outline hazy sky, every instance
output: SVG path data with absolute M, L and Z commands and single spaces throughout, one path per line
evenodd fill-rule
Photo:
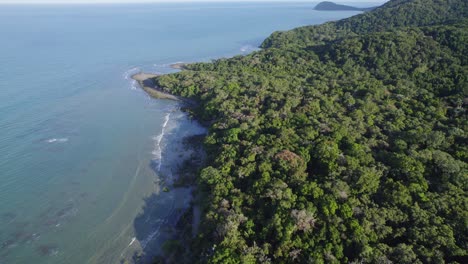
M 162 2 L 242 2 L 247 2 L 272 1 L 285 2 L 288 0 L 0 0 L 0 4 L 8 3 L 9 4 L 14 4 L 37 3 L 58 3 L 62 4 L 77 3 L 139 3 Z M 386 2 L 386 0 L 330 0 L 337 3 L 356 2 L 370 2 L 381 3 Z M 321 0 L 291 0 L 291 2 L 318 2 Z

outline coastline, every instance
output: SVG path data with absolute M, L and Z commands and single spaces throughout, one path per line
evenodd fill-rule
M 153 78 L 159 76 L 158 74 L 154 74 L 141 72 L 131 76 L 132 79 L 138 82 L 141 88 L 149 95 L 154 98 L 159 99 L 166 99 L 178 101 L 183 101 L 183 99 L 177 96 L 167 93 L 163 91 L 158 87 L 156 85 L 152 79 Z
M 171 64 L 168 66 L 173 69 L 182 70 L 186 69 L 184 68 L 189 64 L 187 63 L 182 62 L 179 62 Z
M 463 241 L 454 236 L 464 228 L 444 221 L 444 213 L 430 209 L 442 204 L 448 208 L 453 205 L 463 213 L 463 205 L 446 203 L 464 191 L 435 194 L 445 202 L 428 203 L 435 191 L 423 184 L 440 175 L 440 168 L 452 161 L 455 166 L 448 175 L 462 177 L 463 156 L 457 151 L 457 140 L 446 146 L 427 144 L 426 139 L 438 133 L 441 141 L 449 139 L 446 135 L 459 126 L 464 115 L 448 112 L 429 119 L 434 110 L 421 107 L 435 102 L 442 108 L 453 103 L 452 98 L 440 92 L 452 87 L 453 95 L 464 96 L 453 76 L 453 86 L 442 84 L 439 90 L 435 88 L 432 77 L 414 75 L 413 69 L 404 66 L 422 54 L 421 65 L 432 64 L 433 54 L 444 54 L 447 48 L 445 40 L 432 41 L 430 37 L 447 29 L 443 24 L 419 26 L 411 33 L 392 24 L 387 28 L 376 22 L 375 32 L 367 27 L 368 18 L 343 20 L 332 27 L 330 41 L 306 39 L 309 32 L 328 32 L 330 23 L 307 30 L 299 29 L 295 41 L 291 42 L 288 33 L 283 37 L 273 34 L 264 51 L 242 59 L 235 58 L 227 61 L 216 61 L 205 67 L 194 67 L 196 74 L 176 74 L 157 82 L 164 89 L 198 98 L 206 110 L 200 117 L 214 118 L 205 142 L 209 160 L 197 179 L 203 206 L 202 227 L 196 239 L 174 239 L 169 256 L 184 256 L 184 249 L 204 262 L 314 262 L 384 261 L 391 262 L 427 260 L 454 262 L 465 257 Z M 414 82 L 421 86 L 400 105 L 403 119 L 415 124 L 394 126 L 389 116 L 395 107 L 388 98 L 401 98 L 400 90 L 394 88 L 394 80 Z M 388 53 L 378 53 L 363 49 L 355 50 L 348 48 L 356 43 L 367 45 L 371 41 L 377 44 L 375 50 L 385 49 L 389 44 L 405 43 L 391 53 L 394 60 L 389 64 L 377 63 L 388 58 Z M 413 160 L 420 170 L 418 176 L 422 184 L 416 189 L 401 178 L 401 171 L 413 166 Z M 446 57 L 454 62 L 453 72 L 463 74 L 462 51 L 448 49 Z M 442 241 L 450 241 L 454 251 L 446 250 L 444 245 L 433 252 L 419 249 L 430 248 L 429 234 Z M 195 216 L 199 217 L 198 208 L 193 207 L 191 221 L 181 221 L 184 228 L 192 228 L 192 236 L 197 232 Z M 415 210 L 420 210 L 421 218 L 442 216 L 440 223 L 427 223 L 415 216 Z M 395 208 L 399 208 L 402 219 L 396 224 L 386 224 L 395 213 Z M 347 66 L 349 56 L 363 56 L 363 60 L 357 61 L 358 68 Z M 393 234 L 392 229 L 399 226 L 412 226 L 416 223 L 418 228 Z M 447 77 L 446 72 L 437 68 L 428 71 L 428 76 Z M 376 121 L 357 118 L 355 113 L 374 113 Z M 453 120 L 441 131 L 433 125 L 448 119 Z M 422 131 L 420 127 L 429 127 L 428 134 L 418 132 L 401 136 L 405 131 Z M 463 182 L 445 180 L 440 183 L 463 187 Z M 415 156 L 426 156 L 431 152 L 435 159 L 415 160 Z M 434 228 L 448 230 L 450 234 L 433 234 Z M 365 224 L 377 220 L 385 224 L 369 227 Z M 335 73 L 342 73 L 343 82 L 336 82 Z M 420 33 L 425 26 L 437 33 Z M 427 208 L 418 208 L 418 202 L 427 203 Z M 266 61 L 264 67 L 258 70 L 257 63 Z M 359 94 L 354 95 L 355 87 L 363 87 Z M 454 214 L 453 219 L 463 219 L 463 214 Z M 461 33 L 466 25 L 454 26 Z M 341 177 L 342 182 L 335 184 L 334 177 Z M 369 98 L 375 102 L 372 108 L 367 103 Z M 395 193 L 395 183 L 403 186 Z M 349 99 L 338 100 L 344 93 Z M 401 19 L 397 8 L 395 19 Z M 419 92 L 429 95 L 422 99 Z M 377 88 L 388 96 L 375 92 Z M 407 34 L 404 43 L 400 37 Z M 384 229 L 390 231 L 380 236 Z M 462 43 L 462 36 L 455 43 Z M 305 58 L 298 64 L 297 58 Z M 373 214 L 381 209 L 382 214 Z M 356 27 L 355 31 L 344 31 Z
M 9 126 L 18 115 L 9 115 L 4 121 L 8 143 L 5 150 L 14 154 L 6 157 L 8 162 L 2 168 L 16 178 L 4 193 L 6 198 L 17 199 L 17 190 L 22 190 L 26 194 L 17 200 L 22 205 L 6 201 L 1 213 L 14 213 L 15 221 L 0 219 L 7 223 L 1 233 L 0 243 L 7 242 L 0 256 L 0 264 L 4 259 L 3 253 L 10 254 L 5 260 L 21 261 L 25 256 L 40 263 L 65 259 L 78 264 L 91 255 L 96 262 L 117 262 L 123 247 L 130 262 L 134 252 L 151 239 L 159 241 L 153 243 L 157 249 L 163 249 L 158 243 L 166 238 L 182 212 L 168 213 L 178 206 L 179 196 L 194 204 L 193 216 L 188 212 L 184 228 L 193 228 L 192 234 L 203 234 L 206 226 L 197 227 L 208 206 L 195 207 L 204 201 L 205 189 L 191 178 L 170 169 L 173 164 L 182 160 L 176 153 L 188 149 L 180 146 L 181 134 L 191 130 L 190 123 L 210 128 L 218 125 L 210 115 L 204 116 L 205 102 L 195 94 L 191 97 L 177 97 L 181 90 L 186 95 L 182 85 L 166 86 L 167 75 L 193 75 L 199 69 L 198 62 L 205 63 L 217 59 L 249 54 L 266 35 L 276 30 L 302 26 L 336 15 L 310 16 L 311 4 L 303 5 L 304 10 L 295 4 L 251 5 L 213 4 L 206 8 L 194 8 L 194 3 L 175 8 L 146 7 L 143 13 L 140 5 L 121 5 L 92 8 L 94 16 L 76 16 L 76 30 L 66 30 L 67 24 L 47 27 L 52 35 L 62 30 L 61 36 L 68 39 L 89 39 L 86 43 L 65 42 L 60 45 L 44 45 L 44 53 L 38 53 L 31 49 L 11 53 L 12 66 L 5 70 L 10 85 L 4 94 L 7 111 L 16 111 L 16 105 L 28 107 L 21 116 L 26 126 Z M 29 20 L 14 27 L 20 34 L 5 45 L 22 47 L 22 43 L 42 44 L 43 35 L 29 34 Z M 41 23 L 55 25 L 57 17 L 87 11 L 88 7 L 79 8 L 33 10 L 44 19 Z M 39 66 L 32 86 L 27 84 L 16 71 L 24 69 L 21 65 L 22 54 Z M 80 211 L 53 225 L 58 213 L 71 204 Z M 9 244 L 24 231 L 42 236 L 39 241 L 33 240 Z M 163 168 L 166 173 L 153 173 L 161 162 L 155 158 L 158 140 L 163 151 Z M 39 256 L 38 248 L 43 245 L 59 250 L 57 256 Z M 187 31 L 187 25 L 164 18 L 182 16 L 196 26 Z M 152 228 L 134 228 L 133 221 L 144 211 L 141 221 Z M 99 25 L 92 34 L 80 28 L 91 23 Z M 22 90 L 25 85 L 31 88 L 29 93 L 19 93 L 17 98 L 8 96 Z M 47 195 L 38 199 L 33 192 L 47 188 Z M 242 112 L 234 118 L 249 118 L 256 113 Z M 250 93 L 236 102 L 240 104 L 258 94 Z M 68 52 L 81 43 L 83 54 Z M 164 128 L 166 113 L 171 119 L 163 135 L 159 134 Z M 216 151 L 208 144 L 203 147 L 209 156 Z M 186 169 L 198 178 L 200 174 L 193 166 Z M 189 186 L 199 186 L 192 190 L 194 197 L 187 196 Z M 154 253 L 150 244 L 141 252 Z M 186 117 L 175 120 L 180 112 L 186 112 Z M 157 191 L 156 199 L 143 200 Z M 216 21 L 223 27 L 214 27 L 210 21 Z M 170 201 L 171 196 L 177 197 L 174 207 Z M 130 78 L 141 71 L 146 72 L 134 78 Z M 172 184 L 172 174 L 179 180 Z M 144 86 L 147 79 L 155 83 Z M 248 27 L 255 20 L 255 27 Z M 145 212 L 141 205 L 148 205 Z M 50 111 L 35 111 L 44 108 Z M 17 17 L 15 12 L 9 19 Z M 122 14 L 129 18 L 122 20 Z M 234 20 L 225 14 L 238 18 Z M 56 142 L 47 141 L 56 138 Z
M 184 208 L 180 208 L 172 213 L 170 217 L 169 224 L 164 231 L 157 230 L 164 238 L 160 249 L 156 251 L 156 247 L 150 246 L 139 255 L 136 260 L 144 262 L 152 260 L 170 260 L 174 261 L 182 256 L 187 260 L 191 258 L 191 242 L 198 232 L 199 227 L 201 220 L 201 206 L 199 202 L 200 198 L 196 182 L 197 175 L 205 163 L 206 159 L 206 154 L 203 146 L 203 142 L 207 132 L 207 126 L 201 122 L 196 121 L 204 132 L 196 134 L 182 135 L 179 142 L 174 143 L 183 145 L 183 150 L 176 146 L 166 154 L 179 161 L 177 167 L 172 173 L 162 172 L 163 182 L 162 193 L 174 193 L 185 192 L 182 190 L 188 190 L 191 196 L 187 198 L 188 207 Z M 131 76 L 150 97 L 157 99 L 166 99 L 176 101 L 185 105 L 181 110 L 190 114 L 190 109 L 197 105 L 195 101 L 187 98 L 178 96 L 165 92 L 155 83 L 154 78 L 164 74 L 140 72 Z M 186 63 L 175 63 L 168 66 L 171 68 L 184 71 Z M 151 208 L 153 197 L 149 199 L 145 208 Z M 140 218 L 148 219 L 152 215 L 145 212 Z M 144 241 L 145 245 L 155 243 L 150 240 Z M 173 179 L 167 179 L 168 175 L 174 175 Z

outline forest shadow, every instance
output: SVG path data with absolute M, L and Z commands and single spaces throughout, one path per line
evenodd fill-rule
M 160 185 L 160 190 L 145 198 L 141 213 L 135 219 L 133 223 L 136 240 L 140 243 L 142 250 L 134 252 L 131 259 L 132 263 L 144 264 L 149 263 L 182 263 L 180 260 L 185 258 L 188 253 L 187 250 L 189 246 L 187 241 L 192 237 L 193 209 L 193 194 L 196 176 L 204 161 L 204 153 L 202 154 L 202 144 L 205 134 L 185 137 L 182 141 L 185 150 L 192 150 L 192 154 L 177 162 L 177 164 L 165 170 L 159 170 L 159 164 L 151 160 L 150 167 L 159 177 L 159 182 L 154 184 Z

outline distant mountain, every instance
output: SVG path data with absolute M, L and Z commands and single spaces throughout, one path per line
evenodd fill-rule
M 320 11 L 369 11 L 375 8 L 376 7 L 365 8 L 361 8 L 345 5 L 338 4 L 331 2 L 327 1 L 323 1 L 318 4 L 317 5 L 314 9 Z

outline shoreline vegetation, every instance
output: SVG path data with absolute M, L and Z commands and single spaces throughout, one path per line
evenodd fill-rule
M 167 93 L 163 91 L 154 83 L 153 78 L 160 76 L 157 74 L 145 73 L 141 72 L 133 75 L 130 77 L 134 80 L 137 81 L 140 86 L 147 94 L 156 99 L 167 99 L 171 100 L 180 101 L 181 99 L 177 96 Z
M 154 263 L 177 263 L 181 256 L 177 253 L 185 252 L 184 260 L 191 258 L 191 242 L 198 232 L 201 216 L 201 208 L 200 199 L 197 188 L 197 176 L 204 165 L 206 160 L 206 154 L 203 145 L 206 134 L 200 134 L 183 138 L 183 143 L 186 149 L 190 149 L 193 153 L 188 157 L 183 158 L 181 165 L 174 169 L 173 173 L 177 176 L 170 185 L 165 184 L 162 192 L 168 192 L 178 188 L 191 188 L 191 198 L 190 205 L 186 210 L 179 212 L 179 216 L 173 219 L 174 226 L 165 231 L 171 237 L 163 243 L 162 248 L 163 255 L 159 255 L 152 258 Z M 182 110 L 191 114 L 193 109 L 197 104 L 192 100 L 171 94 L 164 91 L 154 83 L 154 79 L 162 74 L 140 72 L 131 76 L 132 79 L 138 82 L 139 86 L 151 97 L 155 99 L 161 99 L 172 100 L 184 103 Z M 187 63 L 175 63 L 168 66 L 174 69 L 181 70 L 185 69 Z M 137 263 L 146 259 L 144 256 L 137 256 L 135 259 Z M 209 126 L 205 123 L 199 122 L 204 128 Z
M 196 236 L 172 241 L 168 247 L 168 257 L 160 263 L 238 263 L 460 263 L 467 259 L 468 227 L 468 179 L 467 112 L 468 62 L 467 58 L 468 2 L 461 0 L 390 0 L 381 7 L 346 19 L 271 34 L 261 45 L 263 49 L 248 55 L 182 66 L 183 72 L 148 77 L 152 85 L 159 91 L 187 98 L 198 103 L 192 110 L 197 120 L 208 125 L 209 132 L 202 142 L 207 154 L 206 163 L 197 175 L 197 202 L 200 206 L 201 222 Z M 189 229 L 192 221 L 186 220 L 184 228 Z
M 174 63 L 170 65 L 171 68 L 181 70 L 185 69 L 185 68 L 188 64 L 189 63 L 177 62 L 179 63 Z
M 131 76 L 132 79 L 138 82 L 139 85 L 147 94 L 156 99 L 165 99 L 179 101 L 183 101 L 188 104 L 192 105 L 196 104 L 195 101 L 173 94 L 163 90 L 162 88 L 157 85 L 155 81 L 154 81 L 156 77 L 163 75 L 161 74 L 140 72 Z M 178 62 L 177 63 L 173 63 L 169 65 L 170 68 L 178 70 L 185 70 L 190 63 Z
M 183 138 L 183 143 L 186 149 L 190 149 L 192 153 L 189 157 L 185 157 L 179 167 L 174 169 L 175 178 L 173 184 L 166 190 L 169 191 L 179 188 L 191 188 L 191 193 L 190 206 L 180 213 L 174 220 L 173 229 L 168 231 L 170 238 L 163 243 L 162 248 L 163 254 L 153 258 L 154 263 L 177 263 L 181 257 L 180 252 L 185 252 L 184 259 L 191 259 L 191 242 L 198 232 L 198 228 L 200 223 L 201 217 L 200 213 L 201 207 L 199 194 L 196 183 L 198 174 L 205 164 L 206 159 L 206 155 L 203 144 L 206 134 L 200 134 Z

